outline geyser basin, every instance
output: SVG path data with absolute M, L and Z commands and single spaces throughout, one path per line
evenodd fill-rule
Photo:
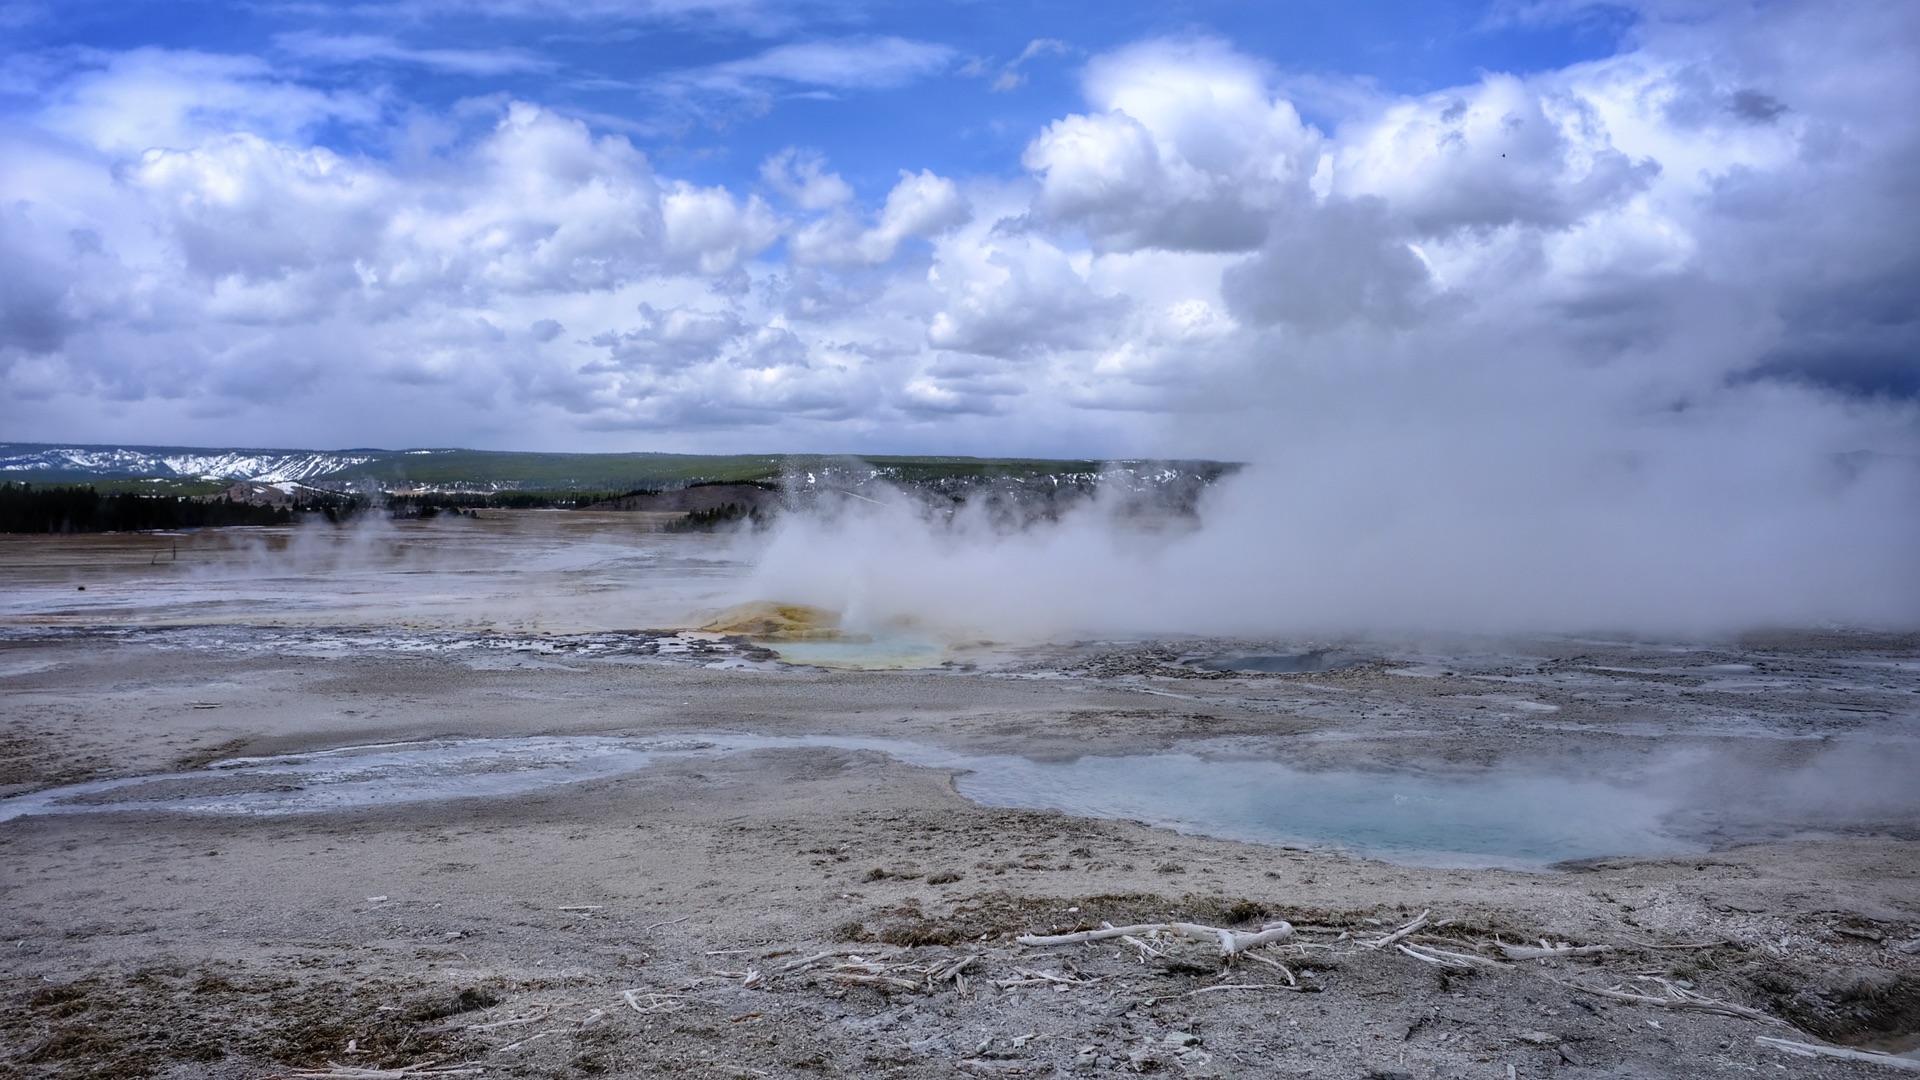
M 1079 815 L 1142 820 L 1187 831 L 1259 843 L 1334 847 L 1402 863 L 1435 866 L 1541 868 L 1566 860 L 1612 855 L 1674 854 L 1789 833 L 1808 824 L 1779 818 L 1753 823 L 1744 835 L 1721 818 L 1710 826 L 1686 796 L 1668 791 L 1513 769 L 1444 776 L 1404 772 L 1304 771 L 1258 756 L 1215 756 L 1200 744 L 1180 752 L 1039 762 L 1015 755 L 968 755 L 908 741 L 828 736 L 774 737 L 724 734 L 664 738 L 554 737 L 448 740 L 345 748 L 307 754 L 229 760 L 191 772 L 93 782 L 0 800 L 0 821 L 31 815 L 163 811 L 255 816 L 348 810 L 438 799 L 512 796 L 566 784 L 635 774 L 666 757 L 730 755 L 748 751 L 829 748 L 883 753 L 909 764 L 956 771 L 959 793 L 986 806 L 1055 809 Z M 1822 827 L 1847 826 L 1828 817 Z
M 1334 650 L 1308 650 L 1296 652 L 1276 653 L 1242 653 L 1183 658 L 1182 663 L 1203 670 L 1223 672 L 1267 674 L 1301 674 L 1341 670 L 1361 666 L 1367 662 L 1365 658 Z

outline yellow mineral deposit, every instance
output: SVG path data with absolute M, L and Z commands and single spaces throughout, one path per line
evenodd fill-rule
M 756 601 L 728 607 L 698 629 L 705 631 L 737 635 L 767 642 L 829 641 L 854 643 L 868 640 L 865 635 L 848 634 L 840 629 L 840 616 L 837 612 L 812 606 L 764 601 Z

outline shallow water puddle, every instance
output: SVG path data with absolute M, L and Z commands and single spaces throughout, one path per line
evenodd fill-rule
M 1058 810 L 1078 815 L 1139 820 L 1196 833 L 1269 844 L 1332 846 L 1402 863 L 1441 866 L 1538 868 L 1562 860 L 1605 855 L 1671 853 L 1703 849 L 1666 827 L 1667 800 L 1629 788 L 1563 777 L 1492 773 L 1468 778 L 1368 772 L 1306 772 L 1269 760 L 1176 753 L 1041 762 L 1014 755 L 967 755 L 907 741 L 825 736 L 782 738 L 725 734 L 663 739 L 572 737 L 448 740 L 345 748 L 317 753 L 229 760 L 192 772 L 86 783 L 0 800 L 0 821 L 31 815 L 124 811 L 168 811 L 233 815 L 274 815 L 344 810 L 448 798 L 513 796 L 566 784 L 633 774 L 666 757 L 723 755 L 756 750 L 827 748 L 880 752 L 911 765 L 956 771 L 959 793 L 983 805 Z
M 534 737 L 530 738 L 433 741 L 352 747 L 306 754 L 222 760 L 197 771 L 89 782 L 0 800 L 0 822 L 27 815 L 127 811 L 168 811 L 236 815 L 271 815 L 342 810 L 448 798 L 512 796 L 561 785 L 635 773 L 663 754 L 709 749 L 708 743 L 585 737 Z
M 912 637 L 880 636 L 868 641 L 816 641 L 772 642 L 765 645 L 789 664 L 848 670 L 914 670 L 940 667 L 950 659 L 950 649 L 936 642 Z

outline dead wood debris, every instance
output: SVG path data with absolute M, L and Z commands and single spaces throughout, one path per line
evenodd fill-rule
M 1418 917 L 1389 934 L 1378 939 L 1359 943 L 1368 948 L 1378 950 L 1396 944 L 1405 938 L 1415 933 L 1427 925 L 1431 912 L 1430 909 L 1423 911 Z
M 1538 947 L 1522 945 L 1511 945 L 1501 942 L 1496 942 L 1497 947 L 1508 959 L 1517 961 L 1560 957 L 1597 955 L 1614 951 L 1612 946 L 1603 944 L 1583 946 L 1575 946 L 1566 942 L 1551 943 L 1542 938 Z
M 1806 1057 L 1825 1057 L 1876 1064 L 1901 1071 L 1920 1072 L 1920 1060 L 1876 1052 L 1802 1042 L 1766 1036 L 1758 1036 L 1756 1042 L 1795 1056 Z
M 1666 996 L 1633 993 L 1619 986 L 1601 989 L 1549 977 L 1549 981 L 1605 999 L 1682 1011 L 1695 1011 L 1746 1019 L 1778 1026 L 1792 1026 L 1785 1021 L 1761 1011 L 1729 1002 L 1709 998 L 1678 986 L 1668 980 L 1652 976 L 1635 976 L 1640 980 L 1656 983 L 1667 991 Z
M 442 1066 L 430 1062 L 388 1069 L 347 1066 L 329 1062 L 326 1069 L 301 1069 L 279 1074 L 269 1080 L 277 1080 L 281 1077 L 292 1078 L 324 1078 L 328 1080 L 412 1080 L 425 1077 L 475 1076 L 481 1074 L 482 1068 L 470 1063 Z
M 1223 957 L 1231 958 L 1248 950 L 1289 938 L 1293 935 L 1293 926 L 1283 921 L 1265 924 L 1259 932 L 1249 933 L 1185 922 L 1173 922 L 1116 927 L 1108 926 L 1099 929 L 1059 935 L 1022 935 L 1015 940 L 1023 946 L 1039 947 L 1089 943 L 1101 940 L 1139 938 L 1162 934 L 1217 942 Z

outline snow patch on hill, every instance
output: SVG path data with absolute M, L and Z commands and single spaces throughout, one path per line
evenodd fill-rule
M 316 452 L 200 451 L 151 450 L 107 447 L 55 447 L 0 444 L 0 476 L 20 473 L 19 479 L 31 479 L 34 473 L 78 473 L 105 479 L 131 477 L 171 477 L 214 480 L 248 481 L 271 484 L 304 481 L 376 460 L 375 456 Z

